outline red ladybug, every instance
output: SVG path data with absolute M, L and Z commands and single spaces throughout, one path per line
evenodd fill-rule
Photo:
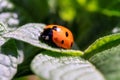
M 45 27 L 43 33 L 42 31 L 41 35 L 39 39 L 41 39 L 46 42 L 49 43 L 51 43 L 57 46 L 58 47 L 66 49 L 70 49 L 72 46 L 74 41 L 73 36 L 71 32 L 71 31 L 64 27 L 59 25 L 49 25 Z

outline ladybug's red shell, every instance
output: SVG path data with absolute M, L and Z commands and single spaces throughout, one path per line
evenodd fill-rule
M 50 25 L 46 26 L 43 32 L 48 29 L 52 29 L 50 31 L 52 30 L 52 38 L 51 38 L 53 43 L 57 46 L 65 49 L 70 49 L 72 46 L 74 41 L 73 36 L 71 32 L 71 31 L 64 27 L 59 25 Z M 48 34 L 48 36 L 49 36 L 49 35 Z M 46 38 L 46 37 L 45 36 L 45 38 Z

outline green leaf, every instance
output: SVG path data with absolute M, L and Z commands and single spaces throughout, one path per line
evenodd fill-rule
M 42 52 L 36 56 L 33 60 L 31 64 L 32 71 L 36 74 L 41 78 L 47 80 L 104 80 L 104 78 L 98 70 L 91 64 L 87 61 L 79 57 L 75 57 L 71 56 L 73 57 L 68 56 L 70 57 L 63 56 L 55 57 L 57 56 L 52 56 L 46 55 L 50 52 L 45 51 L 47 52 Z
M 97 68 L 98 69 L 99 69 L 104 76 L 105 76 L 106 80 L 119 80 L 120 78 L 120 43 L 119 45 L 113 46 L 108 49 L 106 49 L 103 51 L 97 53 L 93 56 L 89 58 L 89 61 L 93 63 Z
M 0 12 L 8 11 L 13 9 L 14 7 L 14 5 L 8 0 L 1 0 L 0 3 Z
M 22 25 L 28 22 L 31 22 L 32 20 L 32 18 L 27 14 L 26 10 L 23 9 L 25 8 L 22 8 L 19 6 L 14 5 L 11 1 L 10 3 L 10 0 L 1 0 L 0 3 L 0 22 L 2 22 L 6 24 L 7 26 L 6 25 L 7 29 L 7 30 L 12 31 L 10 30 L 15 30 L 18 26 Z
M 4 44 L 6 40 L 0 36 L 0 46 Z
M 18 20 L 18 14 L 14 12 L 13 12 L 13 9 L 16 7 L 9 0 L 2 0 L 0 1 L 0 24 L 1 22 L 5 23 L 5 25 L 8 25 L 6 26 L 7 27 L 7 29 L 11 30 L 11 29 L 14 29 L 15 27 L 18 26 L 19 23 L 19 20 Z M 9 27 L 8 27 L 9 26 Z
M 6 24 L 5 24 L 2 22 L 0 22 L 0 35 L 4 34 L 4 33 L 8 32 Z
M 0 23 L 0 48 L 7 40 L 2 37 L 2 33 L 3 34 L 8 32 L 5 24 L 1 22 Z
M 98 39 L 92 44 L 83 52 L 85 52 L 84 56 L 85 58 L 89 58 L 94 55 L 98 52 L 108 49 L 119 44 L 120 42 L 120 33 L 116 33 L 118 34 L 114 34 L 106 36 L 103 37 Z
M 85 53 L 84 58 L 88 59 L 89 61 L 95 65 L 97 69 L 99 69 L 101 73 L 105 76 L 106 80 L 119 80 L 120 78 L 120 66 L 119 68 L 120 64 L 119 65 L 120 57 L 120 33 L 115 33 L 117 34 L 112 34 L 101 38 L 97 40 L 85 50 Z
M 18 60 L 19 62 L 18 63 L 19 65 L 17 69 L 17 73 L 14 77 L 14 78 L 18 78 L 26 75 L 33 74 L 31 73 L 30 64 L 31 62 L 34 57 L 37 53 L 41 51 L 41 49 L 37 47 L 31 45 L 17 40 L 15 40 L 16 45 L 18 50 Z
M 40 41 L 39 42 L 39 37 L 41 33 L 43 30 L 43 28 L 46 26 L 43 24 L 39 24 L 32 23 L 24 25 L 23 26 L 14 31 L 3 35 L 3 37 L 8 38 L 14 38 L 14 39 L 22 41 L 37 47 L 51 51 L 60 53 L 61 54 L 66 54 L 75 56 L 79 56 L 83 55 L 83 52 L 78 50 L 68 50 L 56 48 L 54 48 Z
M 11 40 L 7 41 L 4 45 L 0 46 L 0 80 L 11 80 L 13 78 L 17 71 L 17 66 L 18 62 L 17 57 L 17 49 L 15 45 L 14 40 Z

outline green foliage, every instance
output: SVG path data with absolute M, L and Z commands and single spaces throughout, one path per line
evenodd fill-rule
M 120 76 L 120 63 L 119 65 L 120 57 L 120 51 L 119 47 L 120 49 L 120 44 L 117 45 L 103 51 L 96 53 L 97 54 L 93 56 L 88 60 L 91 62 L 95 65 L 96 65 L 96 68 L 100 70 L 104 75 L 105 77 L 106 75 L 106 80 L 119 80 L 120 78 L 119 74 Z
M 94 55 L 98 52 L 100 52 L 110 48 L 119 44 L 120 42 L 120 33 L 115 33 L 117 34 L 108 35 L 110 36 L 105 36 L 96 40 L 93 44 L 88 47 L 89 48 L 85 50 L 85 54 L 84 54 L 86 58 L 89 58 Z
M 0 46 L 0 65 L 1 63 L 0 68 L 0 72 L 1 70 L 2 74 L 0 74 L 0 79 L 3 80 L 5 79 L 8 80 L 12 79 L 15 74 L 16 74 L 18 62 L 17 57 L 18 56 L 17 49 L 15 45 L 14 40 L 8 40 L 4 45 Z M 0 42 L 1 44 L 1 40 L 0 38 Z M 11 46 L 12 44 L 12 48 Z
M 58 24 L 66 26 L 70 28 L 75 36 L 75 41 L 78 45 L 81 50 L 85 50 L 89 45 L 99 37 L 102 36 L 110 34 L 112 29 L 118 24 L 119 18 L 120 17 L 119 12 L 119 0 L 113 1 L 115 0 L 110 1 L 96 0 L 63 0 L 65 1 L 59 0 L 47 0 L 49 1 L 43 0 L 12 0 L 10 1 L 21 8 L 25 9 L 26 12 L 30 15 L 31 18 L 32 16 L 33 22 L 42 22 L 46 24 Z M 92 35 L 92 40 L 91 38 Z
M 25 75 L 29 75 L 33 74 L 40 77 L 40 80 L 76 80 L 74 79 L 81 80 L 119 80 L 120 78 L 120 50 L 119 51 L 120 45 L 120 32 L 120 27 L 119 23 L 120 19 L 120 9 L 119 0 L 110 0 L 112 1 L 106 0 L 67 0 L 61 1 L 63 0 L 0 0 L 0 80 L 6 80 L 14 79 L 16 80 L 27 79 Z M 75 44 L 72 49 L 68 50 L 57 48 L 40 41 L 38 39 L 46 24 L 56 24 L 63 25 L 69 28 L 73 33 L 75 40 Z
M 79 51 L 78 50 L 64 50 L 64 49 L 54 48 L 38 40 L 40 33 L 42 32 L 45 25 L 44 24 L 35 24 L 35 23 L 30 23 L 30 24 L 27 24 L 19 28 L 16 30 L 15 31 L 9 32 L 2 35 L 3 38 L 5 38 L 5 39 L 12 39 L 13 44 L 10 43 L 11 41 L 7 41 L 3 46 L 1 46 L 2 50 L 7 51 L 5 53 L 9 52 L 11 56 L 13 53 L 16 53 L 15 51 L 14 48 L 18 47 L 18 52 L 16 56 L 22 54 L 23 56 L 20 57 L 18 60 L 21 60 L 22 59 L 22 61 L 19 61 L 19 67 L 18 71 L 15 77 L 17 78 L 18 77 L 27 74 L 31 73 L 30 69 L 30 63 L 32 60 L 31 67 L 33 72 L 37 75 L 43 79 L 47 79 L 47 80 L 52 79 L 53 80 L 60 79 L 60 75 L 63 75 L 64 74 L 63 79 L 67 79 L 70 78 L 71 80 L 74 80 L 75 78 L 78 78 L 78 79 L 85 79 L 85 80 L 88 80 L 89 78 L 91 78 L 91 80 L 104 80 L 104 78 L 108 80 L 110 79 L 116 79 L 116 78 L 119 79 L 119 64 L 118 65 L 116 65 L 117 67 L 113 67 L 113 65 L 114 63 L 119 63 L 119 43 L 120 37 L 120 34 L 118 33 L 117 34 L 109 35 L 96 40 L 89 48 L 85 50 L 85 52 Z M 77 75 L 83 75 L 84 73 L 86 73 L 84 77 L 77 77 Z M 22 47 L 20 47 L 19 43 L 23 43 L 23 42 L 28 44 L 22 44 Z M 11 44 L 12 46 L 15 46 L 9 50 L 9 48 Z M 54 74 L 59 73 L 61 71 L 63 72 L 61 73 L 56 75 Z M 4 47 L 5 44 L 8 44 L 9 46 L 6 46 Z M 110 73 L 110 71 L 113 71 L 114 73 Z M 86 68 L 86 65 L 88 65 L 87 67 L 89 67 L 89 68 Z M 74 65 L 74 68 L 73 67 L 69 67 Z M 74 76 L 72 76 L 70 77 L 70 75 L 74 75 Z M 40 53 L 36 56 L 37 53 Z M 12 45 L 16 43 L 16 45 Z M 14 50 L 14 51 L 10 51 L 10 50 Z M 78 57 L 74 57 L 74 56 L 78 56 Z M 93 63 L 94 64 L 94 66 L 91 63 Z M 105 68 L 109 66 L 109 68 Z M 48 74 L 52 76 L 48 76 Z M 39 68 L 39 66 L 42 66 Z M 92 74 L 89 74 L 91 72 Z M 77 73 L 77 75 L 74 74 Z M 34 58 L 35 55 L 36 57 Z M 26 48 L 24 49 L 24 47 Z M 22 51 L 20 51 L 22 49 Z M 80 58 L 79 56 L 81 56 Z M 86 61 L 85 59 L 87 59 Z M 100 61 L 101 63 L 99 63 Z M 111 62 L 111 64 L 109 64 Z M 48 68 L 48 66 L 50 67 Z M 85 68 L 84 70 L 83 68 Z M 21 72 L 23 70 L 23 72 Z M 52 73 L 50 71 L 52 71 Z M 103 75 L 105 76 L 103 77 Z M 87 77 L 88 75 L 89 77 Z M 24 52 L 21 52 L 24 51 Z M 87 61 L 90 61 L 90 62 Z M 102 67 L 99 67 L 102 66 Z

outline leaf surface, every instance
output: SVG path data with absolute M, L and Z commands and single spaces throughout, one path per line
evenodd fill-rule
M 38 75 L 39 77 L 44 79 L 47 80 L 104 80 L 104 78 L 101 74 L 92 64 L 85 60 L 79 57 L 61 56 L 58 57 L 46 55 L 51 52 L 49 52 L 45 51 L 47 52 L 43 52 L 37 55 L 33 60 L 31 64 L 31 67 L 34 73 Z

